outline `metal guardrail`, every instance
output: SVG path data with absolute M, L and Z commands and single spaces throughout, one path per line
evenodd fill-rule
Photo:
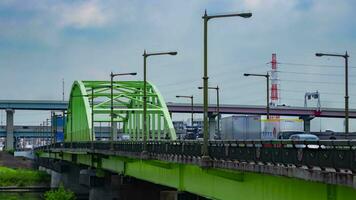
M 279 140 L 274 141 L 256 140 L 246 140 L 244 141 L 210 141 L 209 146 L 209 154 L 212 159 L 217 160 L 236 160 L 242 162 L 248 162 L 278 164 L 301 166 L 327 168 L 333 168 L 337 170 L 343 169 L 350 170 L 356 173 L 356 140 L 335 140 L 303 141 Z M 198 157 L 202 155 L 202 149 L 203 143 L 199 141 L 149 141 L 147 145 L 149 154 L 164 154 L 186 156 Z M 102 150 L 118 151 L 138 153 L 143 151 L 143 142 L 123 141 L 114 142 L 112 146 L 109 142 L 98 142 L 85 142 L 59 143 L 51 144 L 49 148 L 60 149 L 67 149 Z M 48 150 L 47 145 L 36 149 L 37 150 Z

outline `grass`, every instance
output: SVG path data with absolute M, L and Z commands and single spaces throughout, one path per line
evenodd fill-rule
M 33 170 L 25 169 L 14 169 L 6 167 L 0 166 L 0 185 L 1 187 L 6 186 L 27 186 L 36 185 L 42 183 L 49 182 L 51 177 L 47 174 L 43 172 Z
M 64 188 L 63 185 L 59 185 L 61 186 L 57 189 L 48 191 L 44 194 L 45 200 L 75 200 L 76 198 L 75 194 L 71 191 Z
M 39 193 L 22 193 L 16 192 L 18 193 L 12 192 L 14 193 L 8 192 L 4 192 L 0 193 L 0 199 L 3 200 L 36 200 L 43 199 L 43 194 Z

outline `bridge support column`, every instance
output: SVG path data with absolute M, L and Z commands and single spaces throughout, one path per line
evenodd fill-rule
M 214 138 L 216 134 L 216 115 L 215 115 L 211 113 L 212 114 L 207 115 L 209 116 L 209 138 L 210 140 L 214 140 Z
M 55 188 L 59 187 L 62 181 L 62 174 L 58 172 L 51 170 L 50 169 L 51 179 L 51 188 Z
M 312 116 L 301 116 L 300 119 L 302 119 L 304 123 L 304 132 L 306 133 L 310 133 L 311 127 L 311 120 L 315 118 Z
M 113 124 L 113 140 L 116 141 L 118 137 L 118 132 L 117 127 L 118 125 L 117 124 L 119 123 L 115 122 Z
M 13 150 L 14 148 L 14 113 L 15 111 L 11 109 L 7 109 L 6 112 L 6 149 L 9 150 Z
M 69 189 L 74 192 L 77 196 L 87 197 L 89 192 L 87 187 L 84 186 L 79 184 L 80 173 L 81 167 L 74 164 L 72 166 L 71 164 L 67 171 L 63 172 L 61 172 L 61 181 L 60 181 L 64 186 L 64 187 Z
M 193 194 L 182 192 L 177 191 L 173 190 L 165 190 L 160 192 L 160 200 L 173 200 L 188 199 L 186 200 L 193 199 L 206 199 L 198 196 Z
M 116 183 L 115 178 L 117 176 L 106 173 L 101 175 L 103 176 L 98 176 L 98 171 L 93 169 L 86 169 L 80 171 L 80 184 L 87 186 L 89 189 L 89 200 L 106 200 L 119 199 L 118 186 Z
M 87 199 L 89 192 L 88 188 L 79 184 L 80 173 L 81 167 L 75 164 L 71 164 L 66 162 L 62 162 L 54 161 L 53 159 L 47 160 L 43 159 L 45 160 L 39 160 L 39 170 L 42 171 L 46 171 L 47 173 L 51 175 L 51 188 L 55 188 L 62 184 L 65 188 L 69 189 L 74 192 L 79 199 Z

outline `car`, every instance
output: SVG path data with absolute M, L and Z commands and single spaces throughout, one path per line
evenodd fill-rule
M 315 135 L 311 134 L 307 134 L 303 133 L 304 134 L 295 134 L 291 135 L 289 139 L 293 141 L 317 141 L 320 139 Z M 296 144 L 295 147 L 298 148 L 305 148 L 318 149 L 320 146 L 316 144 L 306 144 L 308 145 L 302 144 Z
M 196 138 L 196 134 L 192 133 L 188 133 L 184 136 L 184 140 L 195 140 Z
M 317 141 L 320 139 L 315 135 L 311 134 L 307 134 L 304 133 L 300 134 L 294 134 L 289 137 L 289 139 L 296 141 L 296 140 L 298 141 L 302 140 L 303 141 Z
M 293 135 L 302 134 L 306 134 L 302 131 L 283 131 L 279 132 L 279 133 L 277 137 L 279 139 L 291 139 L 289 138 Z
M 198 135 L 197 133 L 196 139 L 200 141 L 203 141 L 204 140 L 204 136 L 203 133 L 199 133 Z
M 129 141 L 131 137 L 130 136 L 129 134 L 121 134 L 120 136 L 119 134 L 118 140 L 121 141 Z

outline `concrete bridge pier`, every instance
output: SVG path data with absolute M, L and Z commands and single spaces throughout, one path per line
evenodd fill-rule
M 43 166 L 40 165 L 38 169 L 41 171 L 44 171 L 51 175 L 51 188 L 57 188 L 61 185 L 75 193 L 77 197 L 86 199 L 87 198 L 89 193 L 89 189 L 86 187 L 79 184 L 79 175 L 81 168 L 80 166 L 67 164 L 63 165 L 59 162 L 55 162 L 53 165 L 53 163 L 49 163 Z M 48 162 L 52 162 L 54 161 L 50 161 Z
M 39 170 L 45 171 L 51 175 L 51 188 L 58 188 L 62 183 L 64 187 L 74 192 L 78 199 L 101 200 L 125 199 L 136 200 L 146 199 L 169 200 L 188 200 L 205 199 L 193 194 L 177 191 L 176 189 L 148 182 L 114 173 L 100 169 L 88 168 L 85 166 L 77 164 L 72 164 L 65 161 L 60 161 L 51 159 L 40 161 Z
M 165 190 L 160 192 L 160 200 L 204 200 L 207 198 L 202 197 L 192 194 L 184 192 L 182 192 L 174 190 Z
M 106 200 L 119 199 L 118 186 L 117 181 L 115 181 L 116 176 L 111 174 L 112 173 L 106 173 L 101 170 L 89 169 L 84 169 L 80 171 L 80 173 L 79 180 L 80 184 L 86 186 L 89 190 L 89 200 Z
M 58 172 L 62 175 L 58 175 L 55 173 L 52 174 L 52 178 L 54 179 L 58 178 L 61 180 L 51 180 L 51 182 L 55 183 L 60 182 L 58 183 L 63 184 L 64 187 L 69 189 L 74 192 L 77 196 L 81 197 L 87 197 L 89 193 L 89 192 L 88 188 L 80 184 L 79 185 L 79 181 L 80 171 L 84 168 L 77 165 L 71 165 L 68 167 L 66 167 L 64 171 Z
M 52 175 L 51 176 L 51 183 L 50 187 L 52 188 L 56 188 L 59 187 L 62 181 L 62 174 L 58 172 L 51 170 L 49 170 L 48 174 Z
M 304 123 L 304 132 L 306 133 L 310 133 L 311 127 L 311 120 L 314 119 L 314 116 L 301 116 L 300 119 L 302 119 Z
M 6 112 L 6 150 L 13 150 L 14 148 L 14 112 L 16 112 L 12 109 L 7 109 Z

